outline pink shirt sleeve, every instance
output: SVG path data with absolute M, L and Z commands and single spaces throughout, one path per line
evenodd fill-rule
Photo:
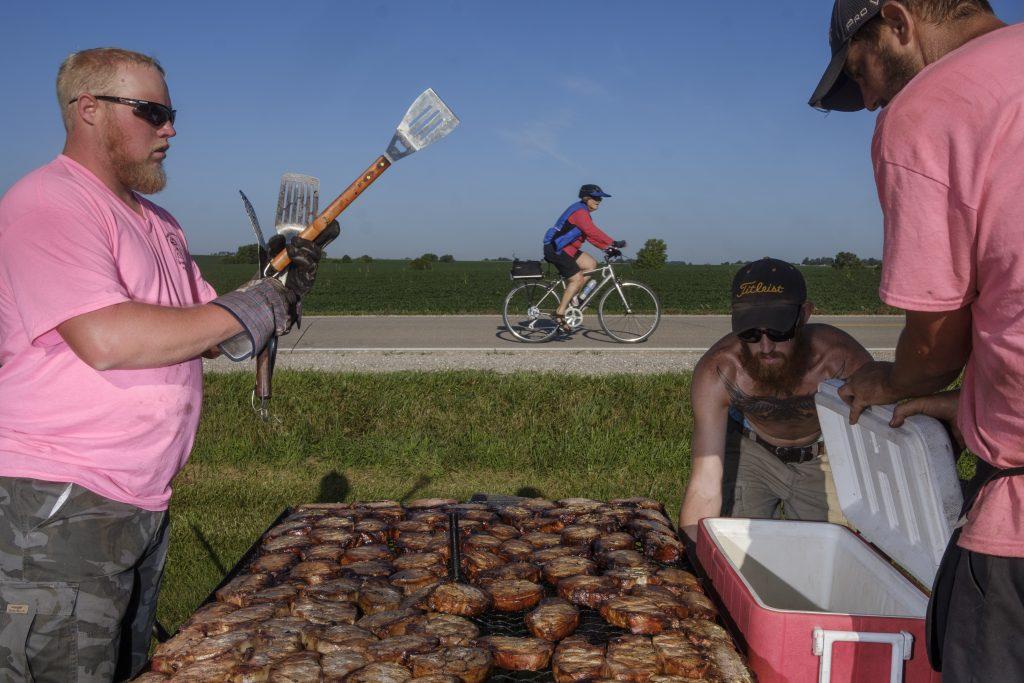
M 956 310 L 969 305 L 977 296 L 976 285 L 977 277 L 974 253 L 977 224 L 977 211 L 959 201 L 945 184 L 897 164 L 885 161 L 876 164 L 876 177 L 879 196 L 884 213 L 884 243 L 882 276 L 879 290 L 880 298 L 889 305 L 907 310 L 936 312 Z
M 129 300 L 128 294 L 118 272 L 111 237 L 100 221 L 78 215 L 71 215 L 54 207 L 26 213 L 7 227 L 0 238 L 0 248 L 5 254 L 0 262 L 28 337 L 35 342 L 43 335 L 72 317 Z M 57 338 L 47 337 L 46 342 L 58 342 Z
M 570 216 L 570 222 L 580 228 L 584 233 L 587 240 L 599 249 L 605 249 L 609 247 L 614 240 L 610 237 L 594 224 L 590 216 L 590 212 L 585 209 L 579 209 Z

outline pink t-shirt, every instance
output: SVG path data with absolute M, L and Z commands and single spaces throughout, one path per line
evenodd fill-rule
M 64 155 L 20 179 L 0 200 L 0 475 L 79 484 L 103 496 L 149 510 L 166 510 L 171 493 L 170 482 L 187 460 L 195 436 L 202 399 L 201 359 L 155 369 L 96 371 L 80 360 L 55 330 L 58 324 L 78 315 L 127 301 L 181 307 L 205 303 L 217 295 L 203 279 L 189 253 L 181 228 L 169 213 L 140 196 L 144 217 L 135 213 L 85 168 Z
M 973 346 L 964 379 L 957 420 L 970 450 L 1000 469 L 1024 465 L 1024 24 L 1016 24 L 978 37 L 929 66 L 910 82 L 878 117 L 872 150 L 877 185 L 883 211 L 885 236 L 880 296 L 887 304 L 912 311 L 948 311 L 971 306 Z M 1024 476 L 995 481 L 979 496 L 959 543 L 969 550 L 1000 556 L 1024 557 Z

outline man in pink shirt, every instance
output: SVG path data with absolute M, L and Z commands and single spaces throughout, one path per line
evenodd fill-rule
M 218 346 L 236 360 L 252 356 L 293 324 L 299 298 L 309 289 L 321 249 L 305 241 L 289 248 L 298 277 L 287 285 L 273 278 L 257 279 L 219 298 L 191 259 L 183 232 L 171 214 L 140 195 L 158 192 L 165 184 L 163 164 L 173 136 L 175 115 L 160 65 L 148 56 L 111 47 L 73 53 L 58 70 L 57 93 L 67 134 L 63 154 L 20 180 L 0 199 L 0 680 L 107 681 L 134 676 L 146 660 L 167 546 L 167 509 L 173 476 L 185 465 L 196 431 L 202 400 L 202 355 L 216 355 Z
M 1024 296 L 1024 25 L 1005 26 L 984 0 L 836 0 L 831 36 L 833 59 L 810 103 L 815 107 L 847 111 L 879 109 L 871 155 L 884 219 L 884 255 L 880 296 L 886 303 L 906 310 L 906 324 L 898 343 L 895 363 L 870 363 L 853 375 L 841 394 L 851 405 L 853 422 L 866 407 L 939 392 L 965 371 L 955 419 L 967 446 L 981 458 L 978 477 L 1024 464 Z M 1024 477 L 1011 476 L 984 485 L 959 538 L 960 556 L 954 569 L 944 636 L 941 640 L 943 680 L 1024 680 Z M 949 401 L 937 397 L 919 405 L 922 410 L 942 414 Z M 943 609 L 937 589 L 931 607 L 937 616 Z

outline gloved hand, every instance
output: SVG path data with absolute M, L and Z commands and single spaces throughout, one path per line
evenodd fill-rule
M 614 247 L 608 247 L 604 252 L 607 258 L 613 258 L 621 256 L 622 252 L 618 249 Z
M 627 242 L 624 240 L 621 240 L 617 241 L 613 241 L 610 246 L 620 249 L 624 248 L 627 246 Z
M 225 294 L 210 302 L 227 310 L 242 324 L 243 331 L 220 344 L 220 350 L 233 361 L 242 361 L 261 352 L 272 337 L 287 334 L 298 315 L 299 295 L 276 278 L 257 276 L 234 291 Z
M 287 275 L 285 282 L 288 288 L 297 294 L 300 298 L 310 291 L 315 280 L 319 262 L 323 256 L 324 248 L 340 234 L 340 226 L 336 220 L 330 223 L 323 232 L 312 241 L 295 236 L 289 244 L 285 245 L 285 238 L 281 235 L 275 235 L 268 242 L 267 249 L 271 258 L 282 250 L 286 248 L 291 263 L 286 271 Z

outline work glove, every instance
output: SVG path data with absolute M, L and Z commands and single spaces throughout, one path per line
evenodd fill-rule
M 215 299 L 210 302 L 225 309 L 235 317 L 243 327 L 243 331 L 218 345 L 221 351 L 233 361 L 245 360 L 261 352 L 272 337 L 286 335 L 298 316 L 300 296 L 276 278 L 257 276 L 240 287 Z
M 614 247 L 608 247 L 604 252 L 607 258 L 613 258 L 621 256 L 622 252 L 618 249 Z
M 296 236 L 286 246 L 284 235 L 275 235 L 268 241 L 267 250 L 271 258 L 282 250 L 286 249 L 291 262 L 286 271 L 287 275 L 285 282 L 288 288 L 301 298 L 311 290 L 315 280 L 319 263 L 323 256 L 325 247 L 340 234 L 340 226 L 336 220 L 328 224 L 324 231 L 312 241 Z
M 624 240 L 621 240 L 617 241 L 613 241 L 610 246 L 620 249 L 624 248 L 627 246 L 627 242 Z

